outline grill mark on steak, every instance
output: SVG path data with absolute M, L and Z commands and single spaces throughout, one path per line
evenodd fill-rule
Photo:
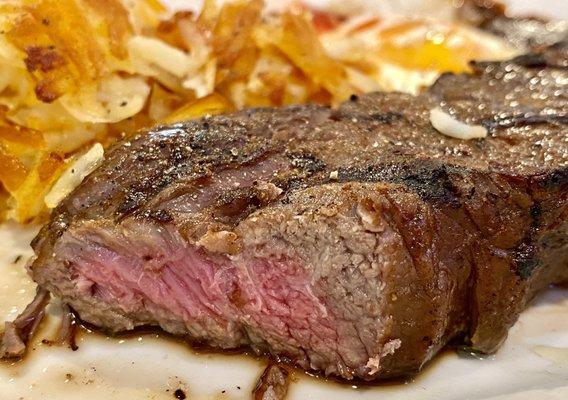
M 454 207 L 459 207 L 461 203 L 460 199 L 455 195 L 453 185 L 449 177 L 448 170 L 456 172 L 460 169 L 442 165 L 435 165 L 438 163 L 429 163 L 424 161 L 408 163 L 401 159 L 399 163 L 394 162 L 389 164 L 371 165 L 363 168 L 359 167 L 354 167 L 338 170 L 338 182 L 345 182 L 355 181 L 366 182 L 384 182 L 401 183 L 411 188 L 419 194 L 421 198 L 427 201 L 434 201 Z
M 566 67 L 568 47 L 558 45 L 512 61 L 473 63 L 473 74 L 445 74 L 423 94 L 415 97 L 398 93 L 374 93 L 352 98 L 337 109 L 314 105 L 249 110 L 143 131 L 109 150 L 105 163 L 63 201 L 33 243 L 37 258 L 30 270 L 35 280 L 71 306 L 84 320 L 111 331 L 129 330 L 141 325 L 159 325 L 168 332 L 223 349 L 249 347 L 254 351 L 287 360 L 302 368 L 344 378 L 369 380 L 404 375 L 416 371 L 450 340 L 460 338 L 479 351 L 495 352 L 526 303 L 547 284 L 568 281 L 568 165 Z M 491 130 L 488 138 L 466 141 L 443 136 L 430 125 L 429 110 L 439 106 L 467 123 L 486 125 Z

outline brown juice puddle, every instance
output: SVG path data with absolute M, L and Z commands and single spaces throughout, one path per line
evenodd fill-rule
M 93 347 L 120 342 L 142 342 L 150 346 L 158 346 L 166 352 L 175 352 L 183 357 L 212 355 L 229 356 L 242 359 L 252 359 L 260 365 L 266 366 L 271 362 L 271 358 L 264 355 L 258 355 L 245 348 L 222 351 L 200 343 L 169 334 L 156 327 L 146 327 L 115 335 L 111 335 L 78 320 L 75 338 L 80 353 L 82 345 Z M 359 381 L 346 381 L 309 372 L 294 367 L 285 361 L 281 359 L 289 373 L 291 391 L 295 385 L 313 383 L 324 386 L 330 390 L 347 390 L 346 397 L 350 389 L 371 395 L 390 395 L 395 394 L 405 386 L 409 389 L 426 386 L 431 374 L 450 358 L 455 358 L 458 351 L 463 354 L 467 349 L 459 349 L 454 344 L 442 350 L 416 374 L 400 378 L 383 380 L 371 382 Z M 12 363 L 15 372 L 13 376 L 18 376 L 18 369 L 22 367 L 26 360 L 43 347 L 54 347 L 59 346 L 52 341 L 57 337 L 57 331 L 52 324 L 58 319 L 50 315 L 48 320 L 44 321 L 38 335 L 36 335 L 27 356 L 23 361 Z M 234 398 L 227 394 L 219 392 L 218 394 L 206 399 L 227 399 Z M 247 381 L 253 386 L 263 370 L 259 370 L 258 377 L 251 373 Z M 71 371 L 74 380 L 91 381 Z M 545 352 L 539 348 L 536 352 L 540 355 L 548 356 L 549 351 Z M 248 395 L 247 386 L 243 383 L 242 392 Z M 474 357 L 469 357 L 472 363 L 481 363 Z M 232 359 L 225 360 L 229 369 L 232 364 Z M 172 393 L 175 387 L 170 387 L 168 394 L 174 398 Z M 187 398 L 192 399 L 191 391 L 187 391 Z M 67 352 L 73 357 L 70 348 Z M 203 359 L 204 366 L 208 359 Z M 199 364 L 202 360 L 194 360 Z M 144 354 L 144 348 L 139 349 Z M 135 370 L 139 367 L 131 367 Z
M 92 336 L 118 341 L 125 340 L 139 341 L 145 337 L 154 340 L 162 340 L 173 345 L 178 345 L 190 353 L 196 355 L 223 355 L 250 358 L 266 366 L 275 362 L 287 369 L 291 385 L 305 378 L 314 379 L 324 384 L 334 384 L 359 390 L 367 390 L 375 388 L 387 388 L 391 389 L 405 385 L 413 384 L 420 385 L 422 381 L 426 379 L 428 374 L 446 359 L 457 354 L 461 357 L 471 359 L 473 363 L 485 358 L 474 354 L 467 355 L 467 350 L 462 349 L 462 345 L 450 344 L 438 352 L 430 361 L 425 364 L 421 370 L 396 378 L 385 378 L 373 381 L 367 381 L 356 379 L 350 381 L 332 376 L 326 376 L 316 371 L 306 371 L 294 365 L 291 361 L 284 358 L 276 358 L 266 354 L 256 354 L 247 347 L 231 349 L 221 349 L 210 346 L 205 343 L 195 341 L 187 337 L 176 336 L 164 331 L 158 327 L 152 326 L 138 327 L 130 331 L 113 334 L 106 333 L 95 326 L 80 320 L 75 313 L 76 321 L 80 321 L 77 325 L 75 342 L 79 343 Z
M 27 351 L 23 358 L 3 360 L 0 364 L 0 372 L 7 378 L 16 379 L 29 374 L 28 370 L 52 350 L 60 353 L 65 371 L 49 378 L 50 383 L 46 383 L 46 377 L 36 376 L 37 385 L 44 390 L 44 386 L 56 388 L 51 390 L 65 390 L 65 383 L 79 384 L 78 390 L 94 391 L 96 387 L 107 385 L 111 387 L 110 392 L 114 392 L 112 383 L 105 382 L 105 373 L 98 375 L 98 371 L 103 369 L 100 358 L 89 361 L 81 351 L 88 351 L 85 347 L 90 347 L 90 351 L 103 346 L 127 343 L 156 346 L 165 353 L 173 353 L 190 358 L 191 356 L 222 355 L 232 354 L 267 362 L 268 359 L 247 354 L 241 351 L 222 352 L 197 344 L 191 344 L 182 338 L 171 335 L 158 328 L 147 327 L 116 335 L 111 335 L 77 319 L 76 327 L 72 341 L 63 343 L 58 340 L 60 317 L 50 314 L 42 322 L 36 334 L 29 343 Z M 182 368 L 178 373 L 169 374 L 157 373 L 165 378 L 158 389 L 155 384 L 148 387 L 155 392 L 157 397 L 147 397 L 152 399 L 168 398 L 192 398 L 190 387 L 183 378 L 185 372 Z M 140 357 L 132 357 L 138 361 L 130 363 L 129 358 L 123 356 L 117 365 L 127 363 L 136 374 L 137 365 L 143 365 L 141 370 L 145 369 L 145 360 L 139 361 Z M 198 395 L 198 399 L 230 399 L 229 390 L 221 390 L 218 394 L 204 397 Z M 248 389 L 249 382 L 243 382 L 242 384 L 227 388 L 245 393 Z M 44 370 L 56 370 L 58 366 L 52 364 L 53 360 L 46 362 Z M 134 347 L 135 351 L 144 353 L 144 348 Z M 126 388 L 121 386 L 116 388 L 121 393 Z M 250 384 L 257 378 L 252 375 Z M 128 388 L 127 377 L 123 384 Z M 117 371 L 122 376 L 122 370 L 118 367 Z M 111 357 L 108 364 L 114 364 Z M 78 352 L 76 359 L 73 350 Z M 204 359 L 204 365 L 209 361 Z M 157 364 L 165 365 L 163 361 Z M 96 396 L 87 398 L 101 398 Z M 154 358 L 150 357 L 149 362 Z
M 57 340 L 60 321 L 53 321 L 58 318 L 48 314 L 42 322 L 24 357 L 18 360 L 4 360 L 3 364 L 18 365 L 25 361 L 37 348 L 58 346 L 63 347 L 68 347 L 70 352 L 80 350 L 81 345 L 92 338 L 118 342 L 131 341 L 158 340 L 161 345 L 174 346 L 177 351 L 184 350 L 193 355 L 215 355 L 245 357 L 254 360 L 267 366 L 272 362 L 280 363 L 288 370 L 291 383 L 298 382 L 303 378 L 315 379 L 323 383 L 336 384 L 362 390 L 380 387 L 391 388 L 403 385 L 418 384 L 447 357 L 458 355 L 465 358 L 471 358 L 474 362 L 484 358 L 474 354 L 467 354 L 467 350 L 456 344 L 450 344 L 441 350 L 418 371 L 396 378 L 385 378 L 373 381 L 366 381 L 359 379 L 347 380 L 332 376 L 326 376 L 316 371 L 307 371 L 297 367 L 289 360 L 285 358 L 276 358 L 266 354 L 256 354 L 247 347 L 228 349 L 219 349 L 187 337 L 175 336 L 155 326 L 148 326 L 138 327 L 130 331 L 111 334 L 93 325 L 81 320 L 77 314 L 73 312 L 74 318 L 73 331 L 69 341 L 63 342 Z

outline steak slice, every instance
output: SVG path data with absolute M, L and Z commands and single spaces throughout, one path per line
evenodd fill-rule
M 106 161 L 60 204 L 33 243 L 37 258 L 31 267 L 32 277 L 42 286 L 71 306 L 84 320 L 110 332 L 128 331 L 138 326 L 155 325 L 171 333 L 220 349 L 246 348 L 284 360 L 306 369 L 342 378 L 370 380 L 405 375 L 417 371 L 451 340 L 459 340 L 482 352 L 495 352 L 527 302 L 550 284 L 568 281 L 568 221 L 567 46 L 560 44 L 543 51 L 506 62 L 472 63 L 473 74 L 443 75 L 428 91 L 416 97 L 398 93 L 374 93 L 352 98 L 336 109 L 313 105 L 250 110 L 150 129 L 118 144 L 108 152 Z M 483 124 L 489 132 L 488 138 L 466 141 L 443 136 L 430 124 L 429 111 L 438 106 L 469 124 Z

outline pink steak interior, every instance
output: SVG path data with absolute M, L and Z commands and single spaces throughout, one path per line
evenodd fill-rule
M 147 224 L 133 223 L 126 227 L 104 229 L 87 225 L 69 232 L 59 241 L 57 253 L 68 259 L 76 289 L 82 296 L 89 296 L 118 308 L 124 314 L 137 321 L 157 322 L 166 329 L 178 334 L 187 333 L 197 340 L 203 340 L 214 346 L 229 348 L 252 344 L 253 348 L 262 349 L 266 346 L 281 355 L 287 355 L 308 366 L 322 354 L 335 354 L 340 360 L 338 335 L 335 318 L 317 294 L 317 290 L 303 268 L 294 260 L 280 259 L 273 260 L 215 255 L 189 244 L 175 231 Z

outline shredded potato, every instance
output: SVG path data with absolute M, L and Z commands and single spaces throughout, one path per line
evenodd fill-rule
M 376 90 L 400 90 L 413 93 L 431 82 L 443 71 L 466 72 L 469 59 L 509 57 L 514 52 L 498 38 L 457 23 L 405 18 L 382 20 L 376 16 L 348 17 L 311 11 L 299 5 L 277 15 L 265 13 L 262 0 L 234 0 L 218 4 L 213 0 L 205 0 L 201 13 L 179 12 L 171 15 L 158 0 L 5 0 L 0 3 L 0 219 L 11 218 L 24 222 L 46 216 L 51 208 L 79 182 L 76 176 L 68 172 L 77 159 L 89 167 L 80 170 L 88 172 L 102 160 L 102 148 L 96 142 L 105 146 L 139 129 L 159 123 L 169 123 L 254 106 L 275 106 L 294 103 L 315 102 L 336 105 L 351 94 Z M 90 148 L 87 158 L 76 158 Z

